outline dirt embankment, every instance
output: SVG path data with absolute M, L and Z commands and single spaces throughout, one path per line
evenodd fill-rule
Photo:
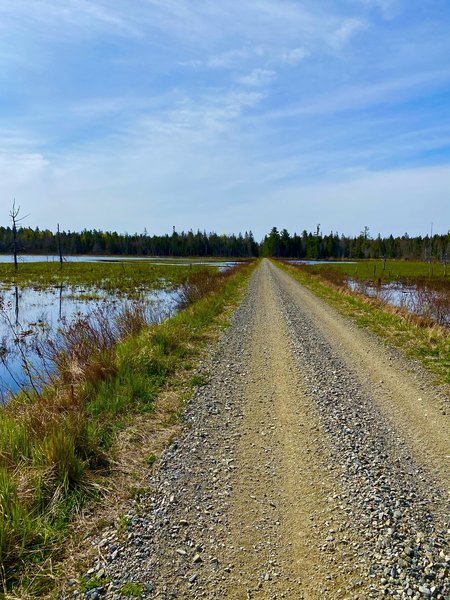
M 448 486 L 449 428 L 443 402 L 424 373 L 345 320 L 266 260 L 254 276 L 245 299 L 209 363 L 203 369 L 209 383 L 198 390 L 186 410 L 184 435 L 166 451 L 146 493 L 132 503 L 120 529 L 108 529 L 92 543 L 98 544 L 98 558 L 89 571 L 93 588 L 84 595 L 91 598 L 121 598 L 132 592 L 145 598 L 290 598 L 444 598 L 450 595 L 448 560 Z M 64 598 L 76 596 L 80 586 L 73 584 Z

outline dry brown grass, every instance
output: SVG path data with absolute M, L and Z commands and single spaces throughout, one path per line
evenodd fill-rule
M 308 277 L 312 277 L 324 283 L 340 294 L 347 297 L 358 297 L 361 303 L 381 309 L 391 314 L 398 316 L 407 323 L 412 324 L 418 327 L 427 329 L 441 335 L 449 335 L 448 328 L 439 325 L 433 318 L 415 313 L 402 306 L 396 306 L 389 303 L 389 297 L 370 297 L 363 293 L 349 289 L 347 284 L 348 276 L 343 272 L 330 268 L 321 268 L 320 273 L 312 273 L 308 270 L 308 266 L 299 264 L 294 266 L 286 261 L 282 261 L 288 269 L 298 270 L 304 273 Z M 434 297 L 426 281 L 418 280 L 419 295 L 422 295 L 421 305 L 433 300 L 443 314 L 448 314 L 450 305 L 450 298 Z
M 210 269 L 205 269 L 195 272 L 186 279 L 180 289 L 180 294 L 179 307 L 183 309 L 210 294 L 219 290 L 223 284 L 224 280 L 228 279 L 240 269 L 242 268 L 242 265 L 237 265 L 219 273 L 218 274 Z

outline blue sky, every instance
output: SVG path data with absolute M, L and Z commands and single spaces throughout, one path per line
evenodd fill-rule
M 258 239 L 274 225 L 294 231 L 314 229 L 319 222 L 322 230 L 358 234 L 366 224 L 373 234 L 426 234 L 432 222 L 437 233 L 450 229 L 450 2 L 443 0 L 110 0 L 0 0 L 0 223 L 6 224 L 13 196 L 29 216 L 25 223 L 54 229 L 58 221 L 64 229 L 100 228 L 106 230 L 164 232 L 193 228 L 226 232 L 252 230 Z

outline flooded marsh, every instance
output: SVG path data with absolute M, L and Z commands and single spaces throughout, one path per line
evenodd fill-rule
M 450 295 L 449 290 L 420 284 L 411 285 L 399 283 L 375 284 L 348 279 L 347 284 L 351 290 L 379 300 L 390 305 L 402 308 L 419 316 L 430 319 L 440 325 L 450 327 Z
M 178 290 L 157 290 L 141 291 L 138 297 L 135 292 L 130 296 L 94 288 L 88 290 L 84 288 L 65 286 L 44 289 L 22 288 L 16 286 L 4 289 L 0 293 L 0 401 L 11 392 L 16 392 L 23 386 L 33 384 L 38 386 L 45 383 L 53 369 L 52 361 L 45 358 L 45 349 L 51 339 L 53 344 L 60 333 L 74 326 L 96 311 L 108 314 L 111 319 L 124 310 L 138 307 L 143 310 L 147 324 L 157 323 L 171 316 L 176 312 L 178 300 Z
M 158 323 L 176 313 L 180 301 L 180 290 L 186 280 L 206 270 L 212 275 L 234 265 L 234 261 L 198 261 L 194 263 L 180 260 L 173 264 L 171 259 L 158 264 L 154 261 L 105 261 L 105 257 L 93 257 L 87 262 L 76 260 L 64 264 L 62 269 L 57 261 L 37 262 L 31 256 L 29 261 L 20 264 L 16 272 L 9 263 L 0 264 L 0 402 L 22 389 L 45 386 L 51 379 L 55 370 L 55 359 L 49 355 L 49 346 L 56 347 L 62 337 L 94 315 L 100 320 L 113 322 L 124 314 L 141 313 L 146 325 Z
M 129 259 L 110 257 L 89 257 L 89 261 L 80 261 L 77 256 L 72 258 L 61 266 L 57 260 L 36 262 L 33 255 L 29 261 L 20 262 L 17 271 L 11 262 L 0 262 L 0 286 L 38 287 L 43 288 L 54 286 L 65 285 L 95 287 L 109 291 L 130 293 L 134 290 L 147 289 L 167 289 L 179 286 L 193 273 L 206 269 L 210 269 L 214 272 L 234 266 L 234 261 L 197 261 L 189 259 L 180 260 L 168 259 L 170 260 Z
M 383 303 L 401 308 L 415 315 L 429 319 L 440 325 L 450 327 L 450 279 L 447 275 L 446 265 L 439 263 L 432 263 L 405 261 L 374 260 L 376 261 L 288 261 L 296 266 L 337 286 L 347 288 L 362 295 L 377 299 Z

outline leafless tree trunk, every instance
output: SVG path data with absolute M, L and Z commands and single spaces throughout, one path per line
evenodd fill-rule
M 63 290 L 63 285 L 61 284 L 59 288 L 59 318 L 60 322 L 62 318 L 62 308 Z
M 57 225 L 57 232 L 58 244 L 58 248 L 60 264 L 60 268 L 62 269 L 63 265 L 63 257 L 62 252 L 61 239 L 59 223 Z
M 10 212 L 10 217 L 12 221 L 13 241 L 14 264 L 16 271 L 18 268 L 18 263 L 17 254 L 18 250 L 17 231 L 17 224 L 28 216 L 28 215 L 19 218 L 20 206 L 16 207 L 15 203 L 15 199 L 14 199 L 12 208 Z
M 15 208 L 15 200 L 14 200 L 12 209 L 10 212 L 10 216 L 12 220 L 13 243 L 14 263 L 15 269 L 18 269 L 17 252 L 17 218 L 19 214 L 20 208 L 21 207 Z
M 431 265 L 432 260 L 432 256 L 433 238 L 433 223 L 431 223 L 430 239 L 429 248 L 429 261 Z
M 20 325 L 19 320 L 19 297 L 18 288 L 19 287 L 15 286 L 15 323 L 16 327 Z

